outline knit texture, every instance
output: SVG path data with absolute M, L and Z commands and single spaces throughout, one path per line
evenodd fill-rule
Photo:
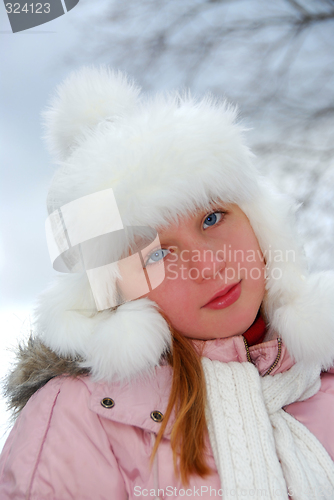
M 261 378 L 254 364 L 233 362 L 228 363 L 202 358 L 207 390 L 207 400 L 206 415 L 209 436 L 222 487 L 224 500 L 230 498 L 239 499 L 252 498 L 310 500 L 332 500 L 334 496 L 334 463 L 322 445 L 308 429 L 282 409 L 287 404 L 309 398 L 320 389 L 320 367 L 307 368 L 301 363 L 296 364 L 287 372 Z

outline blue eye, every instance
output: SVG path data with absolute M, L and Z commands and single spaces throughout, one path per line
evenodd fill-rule
M 145 263 L 145 266 L 154 264 L 158 262 L 166 256 L 169 252 L 169 250 L 167 249 L 158 249 L 148 256 L 148 258 Z M 166 252 L 166 254 L 163 254 L 163 252 Z
M 213 213 L 212 213 L 207 216 L 204 222 L 205 225 L 206 223 L 208 227 L 215 225 L 216 223 L 220 221 L 223 216 L 225 212 L 218 211 Z M 220 215 L 218 216 L 218 218 L 216 214 Z

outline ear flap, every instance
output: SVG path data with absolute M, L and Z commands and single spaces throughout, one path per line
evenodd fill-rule
M 97 317 L 97 311 L 93 296 L 86 273 L 75 274 L 62 274 L 57 276 L 52 285 L 39 295 L 34 313 L 34 329 L 36 333 L 46 345 L 59 355 L 64 356 L 80 356 L 84 357 L 87 344 L 94 331 Z
M 86 274 L 59 275 L 56 282 L 39 297 L 39 302 L 35 311 L 35 331 L 44 344 L 61 356 L 82 357 L 82 366 L 89 368 L 95 380 L 127 380 L 142 373 L 148 373 L 158 364 L 162 354 L 171 347 L 171 334 L 167 323 L 159 312 L 157 304 L 147 298 L 143 298 L 123 304 L 115 310 L 108 310 L 98 313 L 95 304 Z
M 290 354 L 294 357 L 296 361 L 304 361 L 310 365 L 319 363 L 324 370 L 330 369 L 334 362 L 334 272 L 328 271 L 309 275 L 304 281 L 303 287 L 295 298 L 280 307 L 276 309 L 272 321 L 272 327 L 281 334 L 283 340 Z
M 100 122 L 106 119 L 111 121 L 115 119 L 131 113 L 135 109 L 140 91 L 123 73 L 110 70 L 106 65 L 99 68 L 91 67 L 84 67 L 73 73 L 61 84 L 57 87 L 55 96 L 48 107 L 42 114 L 43 121 L 46 131 L 44 137 L 51 153 L 59 160 L 66 159 L 85 136 L 93 131 Z

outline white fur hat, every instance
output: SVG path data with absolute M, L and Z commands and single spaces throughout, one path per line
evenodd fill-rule
M 211 200 L 218 199 L 239 205 L 250 221 L 268 265 L 268 277 L 264 308 L 271 329 L 279 333 L 295 360 L 316 361 L 327 367 L 334 361 L 333 275 L 324 273 L 308 277 L 302 250 L 296 242 L 293 224 L 295 205 L 285 196 L 279 194 L 258 172 L 253 163 L 253 155 L 245 144 L 242 127 L 236 123 L 237 110 L 225 102 L 220 102 L 209 96 L 197 101 L 187 94 L 181 96 L 177 93 L 156 96 L 151 99 L 141 99 L 139 89 L 122 74 L 113 72 L 105 67 L 98 68 L 85 67 L 69 76 L 57 90 L 57 94 L 44 114 L 47 142 L 59 165 L 52 181 L 47 201 L 49 214 L 72 201 L 108 188 L 112 188 L 124 226 L 139 226 L 162 227 L 176 220 L 180 213 L 192 213 L 197 207 L 208 208 Z M 36 329 L 46 345 L 61 355 L 81 355 L 96 379 L 130 378 L 157 365 L 164 350 L 169 348 L 171 340 L 168 325 L 157 310 L 157 304 L 146 298 L 126 303 L 113 310 L 98 311 L 86 273 L 59 275 L 54 285 L 41 295 L 36 312 Z M 278 253 L 286 257 L 274 261 L 270 256 Z

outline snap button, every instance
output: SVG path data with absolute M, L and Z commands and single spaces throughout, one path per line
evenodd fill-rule
M 156 422 L 162 422 L 164 416 L 161 412 L 156 410 L 157 411 L 152 411 L 150 415 L 151 419 Z
M 115 403 L 114 400 L 108 397 L 102 399 L 101 404 L 102 406 L 109 409 L 113 407 L 114 407 Z

